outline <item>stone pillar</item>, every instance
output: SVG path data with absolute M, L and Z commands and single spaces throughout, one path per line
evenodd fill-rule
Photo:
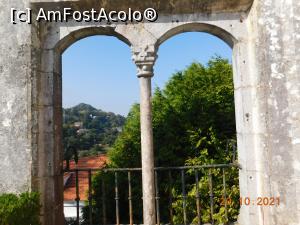
M 30 110 L 31 106 L 30 99 L 32 92 L 29 85 L 32 72 L 31 64 L 33 55 L 31 47 L 32 39 L 32 33 L 36 28 L 27 24 L 19 24 L 15 25 L 9 22 L 10 20 L 11 8 L 22 9 L 30 7 L 30 0 L 18 0 L 16 1 L 0 1 L 1 14 L 0 29 L 0 97 L 0 165 L 0 194 L 5 193 L 19 193 L 27 191 L 31 191 L 31 185 L 33 161 L 32 139 L 31 130 L 34 128 L 30 125 L 33 118 L 30 114 Z
M 254 99 L 252 108 L 253 112 L 249 119 L 253 121 L 253 136 L 252 147 L 248 147 L 247 151 L 253 152 L 253 166 L 248 158 L 247 172 L 248 176 L 247 186 L 254 182 L 256 197 L 274 197 L 280 199 L 280 204 L 276 207 L 272 206 L 266 207 L 257 207 L 256 211 L 248 211 L 249 216 L 242 221 L 241 225 L 296 225 L 300 224 L 300 129 L 300 56 L 299 52 L 300 44 L 299 28 L 300 24 L 300 1 L 283 1 L 277 0 L 271 1 L 255 0 L 248 15 L 249 45 L 248 49 L 251 79 L 255 85 L 252 95 Z M 248 187 L 249 193 L 253 192 L 253 188 Z M 248 85 L 243 85 L 248 88 L 247 92 L 251 93 Z M 252 221 L 255 216 L 257 221 Z
M 145 49 L 138 49 L 137 51 L 133 50 L 133 59 L 137 66 L 138 70 L 138 76 L 140 83 L 140 112 L 141 134 L 141 149 L 142 171 L 143 202 L 143 219 L 144 225 L 156 225 L 155 208 L 155 196 L 154 173 L 154 165 L 153 142 L 152 119 L 151 94 L 151 79 L 153 75 L 153 67 L 156 57 L 156 53 L 155 48 L 147 46 Z

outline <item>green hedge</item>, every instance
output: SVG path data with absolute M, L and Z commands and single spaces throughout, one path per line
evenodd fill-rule
M 26 192 L 19 195 L 11 194 L 6 194 L 0 195 L 0 225 L 40 225 L 39 217 L 40 211 L 39 194 L 34 192 L 30 193 Z

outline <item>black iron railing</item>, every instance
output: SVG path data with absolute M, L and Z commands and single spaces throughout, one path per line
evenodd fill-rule
M 156 221 L 157 225 L 164 224 L 173 224 L 174 212 L 175 214 L 173 205 L 175 198 L 173 191 L 174 185 L 176 185 L 182 202 L 182 220 L 184 225 L 191 224 L 192 222 L 188 221 L 187 210 L 188 195 L 187 190 L 187 186 L 194 185 L 195 189 L 194 199 L 196 212 L 195 216 L 197 220 L 196 224 L 203 225 L 201 199 L 205 196 L 201 196 L 199 184 L 200 176 L 207 176 L 208 184 L 208 196 L 210 209 L 210 224 L 215 225 L 214 214 L 215 203 L 214 188 L 214 182 L 213 171 L 217 169 L 220 173 L 222 184 L 222 193 L 224 212 L 225 221 L 228 221 L 228 214 L 226 170 L 240 167 L 235 163 L 230 164 L 219 164 L 196 166 L 170 167 L 155 167 L 155 181 Z M 127 199 L 128 215 L 125 223 L 131 225 L 143 222 L 141 221 L 135 221 L 133 210 L 134 210 L 133 197 L 133 174 L 137 173 L 141 174 L 141 168 L 105 168 L 101 169 L 73 169 L 65 171 L 66 172 L 75 174 L 76 186 L 76 224 L 78 225 L 82 223 L 80 220 L 80 196 L 79 189 L 80 185 L 79 178 L 79 174 L 83 172 L 88 173 L 88 186 L 86 207 L 88 212 L 88 218 L 84 224 L 92 225 L 99 224 L 121 224 L 120 213 L 120 187 L 119 178 L 123 177 L 123 182 L 121 190 L 127 189 Z M 101 209 L 100 222 L 96 223 L 93 220 L 93 200 L 92 177 L 98 172 L 109 173 L 114 177 L 113 187 L 107 187 L 104 178 L 101 182 Z M 115 210 L 115 221 L 107 221 L 107 211 Z M 164 183 L 167 183 L 167 188 L 163 189 L 163 193 L 164 203 L 161 199 L 160 176 Z M 164 215 L 169 214 L 166 222 L 166 215 L 163 222 L 161 220 L 161 206 L 164 206 Z M 108 208 L 107 201 L 114 201 L 114 209 Z M 107 199 L 108 189 L 110 189 L 110 197 L 113 190 L 115 198 Z M 124 177 L 126 177 L 127 183 L 126 187 L 124 187 Z M 124 213 L 124 203 L 122 210 Z M 136 210 L 142 211 L 142 209 L 140 208 Z M 141 196 L 137 197 L 141 200 Z M 175 173 L 178 176 L 175 178 Z

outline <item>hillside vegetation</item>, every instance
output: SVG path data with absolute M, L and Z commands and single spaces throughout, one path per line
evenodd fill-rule
M 117 115 L 111 112 L 105 112 L 99 109 L 97 109 L 87 104 L 81 103 L 71 108 L 63 109 L 63 135 L 64 153 L 64 157 L 66 160 L 70 159 L 74 156 L 77 157 L 89 155 L 94 155 L 101 152 L 105 152 L 114 142 L 121 131 L 125 121 L 124 117 L 120 115 Z

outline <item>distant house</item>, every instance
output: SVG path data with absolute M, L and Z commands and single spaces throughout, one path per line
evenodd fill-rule
M 84 134 L 88 132 L 88 129 L 80 129 L 78 130 L 77 131 L 78 136 L 79 135 Z
M 79 122 L 81 121 L 77 122 L 74 122 L 73 127 L 74 125 L 74 127 L 79 129 L 83 127 L 83 122 Z
M 124 128 L 120 127 L 116 127 L 116 129 L 118 132 L 122 132 L 122 129 Z
M 66 219 L 76 218 L 76 176 L 74 172 L 68 172 L 64 174 L 64 214 Z M 90 169 L 101 168 L 105 167 L 107 160 L 106 155 L 100 155 L 96 156 L 92 156 L 80 158 L 78 162 L 77 168 L 83 169 L 87 168 Z M 88 194 L 88 172 L 82 171 L 78 173 L 79 185 L 80 208 L 80 217 L 82 217 L 81 209 L 84 207 L 85 203 L 88 199 L 87 192 Z M 75 169 L 76 167 L 74 160 L 70 160 L 70 169 Z M 64 164 L 65 166 L 65 161 Z

